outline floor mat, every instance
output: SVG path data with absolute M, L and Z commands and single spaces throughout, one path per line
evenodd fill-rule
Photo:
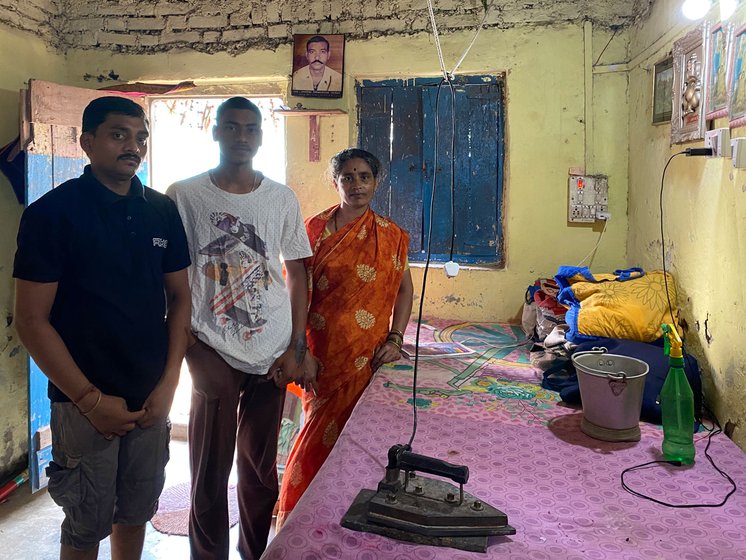
M 160 497 L 158 511 L 151 521 L 154 528 L 163 534 L 186 536 L 188 535 L 190 497 L 190 482 L 185 482 L 165 489 Z M 236 491 L 236 486 L 230 485 L 228 491 L 229 522 L 231 528 L 238 522 L 239 516 Z

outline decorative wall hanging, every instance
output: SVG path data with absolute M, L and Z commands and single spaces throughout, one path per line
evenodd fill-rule
M 673 67 L 673 59 L 670 57 L 654 65 L 653 93 L 652 116 L 652 124 L 670 124 L 672 116 Z
M 709 30 L 709 24 L 705 23 L 673 43 L 673 68 L 674 72 L 673 95 L 673 106 L 671 140 L 672 144 L 702 139 L 705 131 L 704 107 L 707 91 L 707 83 L 704 78 L 707 74 L 708 59 L 705 39 Z
M 705 50 L 708 54 L 707 77 L 707 92 L 705 110 L 707 121 L 728 115 L 728 91 L 729 59 L 728 54 L 732 31 L 732 26 L 720 23 L 712 27 L 706 38 Z
M 733 32 L 730 46 L 729 83 L 729 106 L 730 126 L 734 127 L 746 125 L 746 24 Z

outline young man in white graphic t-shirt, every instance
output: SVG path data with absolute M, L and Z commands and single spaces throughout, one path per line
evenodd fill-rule
M 220 165 L 212 170 L 172 185 L 166 192 L 176 203 L 186 229 L 192 262 L 189 273 L 193 297 L 191 326 L 195 338 L 186 355 L 193 382 L 189 430 L 192 495 L 189 532 L 192 559 L 228 559 L 229 537 L 227 486 L 235 447 L 237 456 L 240 525 L 238 551 L 244 559 L 258 559 L 265 548 L 278 491 L 276 467 L 277 443 L 286 384 L 293 380 L 309 388 L 315 383 L 316 363 L 306 350 L 307 281 L 303 259 L 312 255 L 296 196 L 290 188 L 266 178 L 253 168 L 253 159 L 262 141 L 260 110 L 246 98 L 234 97 L 219 105 L 213 136 L 220 146 Z

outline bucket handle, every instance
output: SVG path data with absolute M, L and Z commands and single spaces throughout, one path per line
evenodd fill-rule
M 619 381 L 626 382 L 626 380 L 627 376 L 625 372 L 621 371 L 619 372 L 607 372 L 607 377 L 614 381 Z
M 584 351 L 576 353 L 575 355 L 582 355 L 599 354 L 603 354 L 608 352 L 608 349 L 605 347 L 594 347 L 590 350 Z

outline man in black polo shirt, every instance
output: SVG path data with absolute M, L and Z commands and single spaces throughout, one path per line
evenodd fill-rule
M 120 96 L 94 99 L 84 111 L 80 143 L 91 162 L 81 177 L 63 183 L 26 208 L 20 224 L 15 262 L 17 330 L 26 348 L 48 378 L 52 412 L 53 461 L 48 468 L 50 494 L 65 513 L 61 537 L 61 559 L 97 558 L 99 541 L 111 534 L 112 558 L 141 558 L 146 521 L 154 515 L 165 478 L 164 468 L 168 458 L 169 425 L 167 419 L 188 340 L 191 298 L 187 278 L 189 259 L 185 233 L 175 204 L 165 196 L 142 185 L 135 174 L 147 150 L 148 124 L 141 106 Z

